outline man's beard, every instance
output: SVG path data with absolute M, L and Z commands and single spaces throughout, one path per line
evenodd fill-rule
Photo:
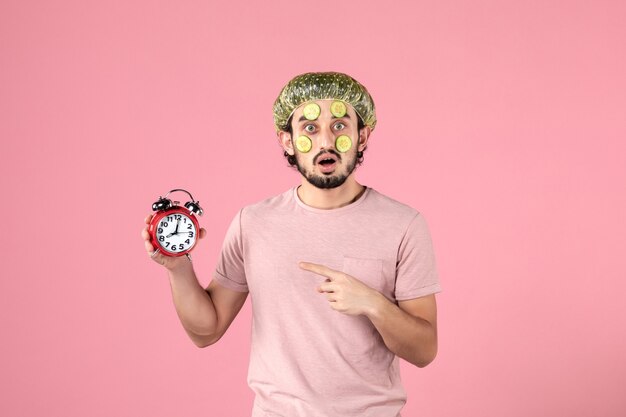
M 347 179 L 350 174 L 355 170 L 357 162 L 356 154 L 354 154 L 351 159 L 347 160 L 347 172 L 344 174 L 339 174 L 331 173 L 327 175 L 323 174 L 319 175 L 307 171 L 300 163 L 298 156 L 296 154 L 296 166 L 298 170 L 306 179 L 309 183 L 318 188 L 323 189 L 332 189 L 341 186 Z M 334 154 L 338 160 L 341 158 L 335 151 L 329 151 L 329 153 Z M 312 159 L 316 161 L 316 158 Z

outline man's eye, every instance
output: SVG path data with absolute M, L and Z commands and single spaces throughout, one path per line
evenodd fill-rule
M 335 128 L 338 128 L 338 130 L 343 128 L 346 126 L 342 123 L 340 122 L 336 124 L 335 123 Z M 339 125 L 339 129 L 338 127 Z
M 314 126 L 312 125 L 306 125 L 304 128 L 304 130 L 308 132 L 312 132 L 314 130 Z M 310 128 L 312 129 L 309 129 Z

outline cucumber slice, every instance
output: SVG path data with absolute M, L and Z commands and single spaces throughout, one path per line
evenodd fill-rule
M 309 103 L 304 107 L 303 111 L 303 115 L 309 120 L 315 120 L 319 117 L 321 110 L 318 104 L 314 103 Z
M 300 135 L 296 140 L 296 146 L 299 151 L 305 153 L 310 151 L 312 146 L 312 142 L 310 138 L 304 135 Z
M 345 135 L 341 135 L 336 138 L 336 141 L 335 146 L 338 151 L 343 153 L 350 149 L 352 145 L 352 142 L 349 136 Z
M 343 117 L 347 113 L 347 109 L 345 104 L 341 101 L 333 101 L 333 102 L 330 107 L 331 112 L 334 116 L 339 117 Z

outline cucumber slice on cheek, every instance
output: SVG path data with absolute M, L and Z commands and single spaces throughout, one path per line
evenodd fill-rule
M 310 138 L 304 135 L 300 135 L 296 140 L 296 145 L 297 149 L 301 152 L 306 153 L 310 151 L 312 146 L 312 142 Z
M 347 151 L 351 148 L 352 144 L 352 142 L 349 136 L 345 135 L 341 135 L 336 138 L 335 146 L 338 151 L 343 153 Z

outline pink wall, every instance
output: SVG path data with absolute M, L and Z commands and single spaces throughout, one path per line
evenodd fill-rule
M 139 234 L 152 201 L 173 187 L 190 189 L 206 208 L 202 223 L 210 235 L 198 246 L 194 261 L 203 286 L 209 282 L 227 224 L 239 207 L 279 193 L 300 181 L 297 173 L 288 168 L 274 139 L 271 106 L 282 85 L 298 72 L 335 70 L 348 72 L 367 86 L 376 101 L 379 122 L 357 176 L 361 182 L 417 208 L 428 217 L 444 290 L 438 297 L 440 344 L 438 359 L 423 370 L 401 362 L 409 398 L 404 416 L 625 416 L 626 330 L 624 316 L 626 225 L 626 8 L 621 1 L 542 1 L 370 2 L 356 1 L 276 2 L 30 1 L 4 0 L 0 5 L 0 177 L 3 199 L 0 246 L 3 266 L 0 293 L 2 416 L 249 416 L 253 396 L 246 383 L 249 348 L 250 299 L 220 344 L 197 350 L 181 328 L 173 306 L 166 273 L 148 259 Z M 187 146 L 172 160 L 172 143 Z

